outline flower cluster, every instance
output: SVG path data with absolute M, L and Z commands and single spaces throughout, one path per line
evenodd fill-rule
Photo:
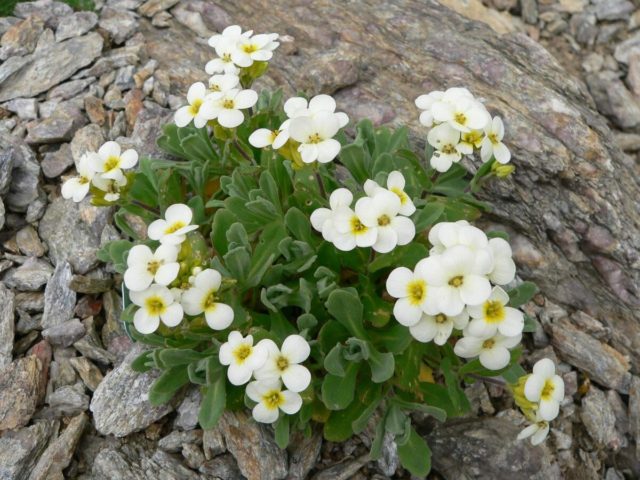
M 243 69 L 249 68 L 257 62 L 267 62 L 272 58 L 273 52 L 279 45 L 278 39 L 279 35 L 275 33 L 253 35 L 253 31 L 242 32 L 241 26 L 234 25 L 225 28 L 221 34 L 216 34 L 209 38 L 208 44 L 215 50 L 217 57 L 206 64 L 205 71 L 210 75 L 218 73 L 237 74 Z
M 310 219 L 314 229 L 322 233 L 324 239 L 334 244 L 337 249 L 344 251 L 352 250 L 356 247 L 371 247 L 376 251 L 382 253 L 390 252 L 398 245 L 406 245 L 415 238 L 415 225 L 409 217 L 416 209 L 411 199 L 405 192 L 405 179 L 399 171 L 392 171 L 387 178 L 387 189 L 372 180 L 367 180 L 364 185 L 365 196 L 358 199 L 352 210 L 353 195 L 348 189 L 340 188 L 333 191 L 329 198 L 330 208 L 319 208 L 313 212 Z
M 435 91 L 418 97 L 415 101 L 416 106 L 422 111 L 420 118 L 421 124 L 430 129 L 427 138 L 428 143 L 435 149 L 430 160 L 431 167 L 440 172 L 446 172 L 452 164 L 460 161 L 463 155 L 471 155 L 475 149 L 480 149 L 481 160 L 486 163 L 493 157 L 501 164 L 509 163 L 511 156 L 510 152 L 502 141 L 504 134 L 504 127 L 500 116 L 492 118 L 482 103 L 478 100 L 465 88 L 456 87 L 443 91 Z
M 120 145 L 113 141 L 108 141 L 99 148 L 98 152 L 87 152 L 83 154 L 77 166 L 78 176 L 68 179 L 63 185 L 61 191 L 63 198 L 79 202 L 83 200 L 89 192 L 92 185 L 103 193 L 104 200 L 108 202 L 116 202 L 120 197 L 120 192 L 129 182 L 123 170 L 134 168 L 138 161 L 138 153 L 132 149 L 128 149 L 122 152 Z
M 252 412 L 255 420 L 264 423 L 273 423 L 278 419 L 280 410 L 287 414 L 291 415 L 299 411 L 302 405 L 302 399 L 299 393 L 303 391 L 310 385 L 311 375 L 308 369 L 301 364 L 310 356 L 310 346 L 302 336 L 295 334 L 286 337 L 280 349 L 271 339 L 264 339 L 255 344 L 252 335 L 243 336 L 239 331 L 232 331 L 228 337 L 228 341 L 220 347 L 219 355 L 220 363 L 227 366 L 227 375 L 230 382 L 237 386 L 247 384 L 253 375 L 255 379 L 246 386 L 246 394 L 255 404 Z
M 276 150 L 283 149 L 288 141 L 300 155 L 302 162 L 307 163 L 319 162 L 324 164 L 331 161 L 340 153 L 341 146 L 339 142 L 333 138 L 341 128 L 347 125 L 349 118 L 344 112 L 335 112 L 336 106 L 335 100 L 329 95 L 322 94 L 314 97 L 309 101 L 301 97 L 294 97 L 287 100 L 284 105 L 284 110 L 288 118 L 275 130 L 261 128 L 252 133 L 249 139 L 250 144 L 257 148 L 271 147 Z
M 127 268 L 124 274 L 124 282 L 128 290 L 132 303 L 139 307 L 135 313 L 133 320 L 135 328 L 143 334 L 154 333 L 159 327 L 161 322 L 168 327 L 174 327 L 181 323 L 185 314 L 192 316 L 203 315 L 208 326 L 215 330 L 223 330 L 230 326 L 234 317 L 233 309 L 226 304 L 218 302 L 218 295 L 222 282 L 221 274 L 214 269 L 195 267 L 183 273 L 178 259 L 181 251 L 181 245 L 186 239 L 188 234 L 199 227 L 191 224 L 193 213 L 187 205 L 175 204 L 167 208 L 164 218 L 153 221 L 148 227 L 147 235 L 150 239 L 160 242 L 154 252 L 149 246 L 141 244 L 132 247 L 127 258 Z
M 549 431 L 549 422 L 558 417 L 560 405 L 564 398 L 564 380 L 555 372 L 555 366 L 552 360 L 545 358 L 540 360 L 534 365 L 532 374 L 522 377 L 515 389 L 515 395 L 516 401 L 526 415 L 533 423 L 527 427 L 518 435 L 518 439 L 531 438 L 531 444 L 536 445 L 544 441 Z
M 515 267 L 508 242 L 500 238 L 488 239 L 484 232 L 465 221 L 439 223 L 429 231 L 429 241 L 433 246 L 428 257 L 418 262 L 413 271 L 405 267 L 395 268 L 387 278 L 387 291 L 397 300 L 394 307 L 394 315 L 398 322 L 410 328 L 411 333 L 419 342 L 433 341 L 442 346 L 449 338 L 454 328 L 462 331 L 464 337 L 455 342 L 454 353 L 464 358 L 478 357 L 482 365 L 488 369 L 497 370 L 504 368 L 510 361 L 509 350 L 519 344 L 524 326 L 524 315 L 518 310 L 508 306 L 509 297 L 500 286 L 511 282 L 515 276 Z

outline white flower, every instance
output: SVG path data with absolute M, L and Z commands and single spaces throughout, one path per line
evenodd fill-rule
M 422 125 L 429 128 L 433 127 L 433 116 L 431 111 L 433 104 L 442 99 L 445 92 L 441 91 L 434 91 L 427 94 L 423 94 L 416 98 L 415 103 L 417 107 L 423 111 L 420 115 L 419 120 Z
M 91 181 L 95 174 L 95 172 L 90 165 L 92 164 L 91 157 L 92 156 L 98 155 L 92 152 L 83 154 L 80 160 L 77 168 L 78 176 L 69 179 L 62 184 L 61 193 L 64 199 L 73 199 L 74 202 L 80 202 L 89 193 Z
M 326 208 L 321 208 L 314 210 L 310 217 L 311 223 L 314 229 L 322 233 L 323 238 L 331 243 L 337 234 L 334 224 L 334 218 L 337 211 L 338 213 L 341 209 L 350 207 L 353 200 L 353 195 L 347 188 L 340 188 L 335 190 L 331 193 L 329 201 L 330 205 L 330 209 Z
M 235 88 L 239 85 L 239 77 L 234 74 L 217 74 L 210 77 L 208 81 L 208 92 L 225 92 Z
M 475 252 L 481 252 L 488 249 L 489 242 L 485 233 L 465 220 L 461 220 L 454 222 L 441 222 L 432 227 L 428 236 L 429 242 L 433 245 L 430 254 L 441 254 L 445 252 L 447 248 L 459 245 L 467 246 Z M 488 251 L 482 254 L 490 256 L 492 252 Z
M 464 145 L 468 150 L 471 150 L 481 148 L 482 143 L 485 137 L 484 131 L 480 130 L 472 130 L 468 132 L 463 132 L 461 135 L 461 139 L 460 143 Z
M 246 387 L 246 393 L 249 398 L 257 403 L 252 412 L 253 418 L 257 421 L 263 423 L 273 423 L 278 419 L 280 410 L 289 415 L 294 414 L 299 411 L 302 405 L 302 399 L 299 394 L 288 390 L 283 390 L 280 381 L 276 379 L 272 380 L 253 381 Z
M 300 364 L 308 358 L 310 353 L 310 347 L 308 343 L 302 336 L 294 334 L 287 337 L 283 343 L 280 350 L 272 340 L 264 340 L 265 344 L 269 352 L 269 356 L 264 366 L 253 373 L 257 380 L 273 380 L 281 379 L 287 389 L 293 392 L 301 392 L 307 388 L 311 381 L 311 375 L 308 369 Z
M 376 242 L 371 247 L 376 251 L 382 253 L 390 252 L 398 245 L 405 245 L 412 241 L 415 236 L 415 226 L 409 218 L 398 215 L 401 205 L 400 199 L 395 193 L 380 188 L 373 197 L 362 197 L 355 204 L 355 213 L 366 227 L 377 230 Z
M 293 117 L 289 126 L 289 133 L 292 138 L 301 144 L 298 148 L 304 163 L 311 163 L 317 160 L 319 163 L 326 163 L 334 159 L 340 151 L 341 147 L 340 143 L 332 137 L 337 133 L 340 128 L 340 122 L 337 116 L 332 113 L 323 111 L 311 116 Z
M 126 169 L 134 167 L 138 160 L 138 155 L 135 150 L 131 149 L 121 152 L 121 148 L 118 143 L 112 141 L 108 141 L 100 147 L 96 155 L 91 155 L 90 159 L 91 167 L 95 172 L 100 173 L 104 179 L 112 179 L 120 182 L 124 176 L 122 169 Z
M 331 235 L 331 241 L 338 250 L 347 251 L 353 250 L 356 246 L 361 247 L 370 247 L 376 242 L 377 236 L 377 228 L 366 227 L 356 213 L 351 208 L 343 207 L 335 211 L 331 218 L 333 231 Z
M 275 41 L 279 38 L 279 34 L 259 34 L 251 37 L 241 36 L 238 40 L 235 48 L 231 56 L 232 60 L 237 66 L 245 68 L 251 66 L 254 61 L 267 61 L 271 59 L 273 55 L 273 51 L 279 46 L 279 42 Z
M 521 335 L 524 327 L 524 317 L 523 313 L 516 309 L 508 306 L 509 298 L 508 294 L 500 287 L 494 287 L 490 296 L 482 305 L 468 306 L 467 310 L 472 319 L 468 327 L 468 331 L 470 335 L 480 337 L 488 337 L 493 335 L 497 332 L 507 337 Z
M 242 90 L 236 89 L 232 89 L 225 92 L 221 92 L 210 94 L 208 101 L 203 107 L 207 115 L 213 118 L 217 118 L 220 125 L 226 128 L 234 128 L 240 125 L 244 120 L 244 115 L 241 110 L 252 107 L 258 101 L 258 95 L 254 90 L 248 89 Z
M 430 160 L 430 165 L 439 172 L 447 172 L 453 163 L 459 162 L 463 154 L 471 154 L 472 150 L 468 148 L 468 145 L 460 143 L 460 132 L 447 124 L 441 124 L 431 129 L 428 134 L 427 139 L 428 143 L 436 149 L 433 154 Z
M 502 120 L 497 116 L 485 127 L 485 133 L 486 135 L 481 145 L 481 158 L 484 163 L 494 156 L 496 161 L 502 164 L 506 164 L 510 161 L 511 155 L 509 150 L 502 141 L 504 134 L 504 128 Z
M 398 267 L 391 272 L 386 282 L 386 289 L 391 296 L 398 299 L 395 303 L 393 313 L 396 319 L 400 324 L 410 327 L 415 325 L 421 320 L 423 313 L 431 315 L 435 315 L 439 313 L 436 303 L 436 300 L 431 293 L 431 289 L 426 280 L 424 268 L 425 264 L 424 260 L 420 260 L 413 271 L 405 267 Z
M 192 120 L 196 128 L 203 128 L 211 118 L 210 111 L 204 108 L 208 98 L 208 90 L 202 82 L 198 82 L 191 85 L 187 94 L 187 100 L 189 104 L 178 109 L 175 114 L 174 121 L 178 127 L 186 127 Z
M 164 219 L 158 219 L 151 223 L 148 228 L 148 235 L 150 239 L 157 240 L 164 244 L 177 245 L 184 241 L 187 233 L 198 228 L 198 225 L 190 225 L 193 214 L 191 210 L 187 205 L 181 204 L 174 204 L 167 208 Z
M 538 402 L 538 408 L 537 413 L 542 420 L 550 421 L 556 418 L 559 412 L 559 408 L 560 404 L 564 398 L 564 383 L 561 377 L 555 373 L 555 365 L 550 359 L 546 358 L 537 361 L 533 368 L 533 372 L 526 380 L 524 391 L 525 397 L 531 402 Z
M 218 56 L 218 58 L 213 59 L 205 65 L 205 70 L 207 74 L 212 75 L 216 73 L 234 74 L 238 74 L 240 70 L 234 63 L 232 57 L 236 50 L 237 41 L 229 38 L 221 38 L 216 42 L 215 51 Z
M 417 340 L 424 343 L 432 341 L 438 345 L 444 345 L 449 338 L 454 328 L 461 330 L 467 326 L 469 317 L 465 310 L 461 314 L 454 316 L 448 316 L 442 313 L 435 315 L 431 315 L 423 314 L 419 322 L 409 328 L 411 335 Z
M 336 117 L 341 128 L 347 125 L 349 120 L 348 116 L 343 112 L 335 112 L 336 106 L 335 98 L 325 94 L 321 94 L 314 97 L 309 101 L 302 97 L 293 97 L 288 99 L 284 105 L 284 110 L 289 119 L 300 117 L 312 117 L 320 113 L 333 113 Z
M 232 25 L 227 27 L 223 30 L 221 34 L 215 34 L 208 39 L 208 45 L 214 48 L 222 41 L 237 42 L 243 37 L 250 37 L 253 33 L 252 29 L 243 33 L 241 27 L 237 25 Z
M 97 188 L 105 192 L 104 198 L 106 201 L 113 202 L 117 201 L 120 197 L 120 192 L 123 187 L 127 185 L 128 181 L 126 176 L 116 179 L 105 178 L 102 174 L 95 174 L 92 180 L 92 184 Z
M 522 335 L 511 337 L 505 337 L 499 334 L 486 338 L 481 338 L 472 336 L 468 336 L 468 332 L 465 330 L 464 337 L 458 340 L 454 348 L 455 355 L 465 358 L 479 357 L 480 364 L 489 370 L 499 370 L 507 366 L 510 360 L 510 354 L 509 350 L 519 344 Z
M 124 274 L 124 281 L 127 288 L 131 291 L 141 291 L 147 289 L 154 280 L 158 284 L 166 286 L 176 279 L 179 272 L 180 266 L 177 260 L 179 250 L 176 246 L 164 244 L 158 247 L 154 253 L 145 245 L 135 245 L 129 252 L 127 259 L 127 269 Z
M 189 315 L 198 315 L 204 313 L 206 321 L 210 328 L 217 330 L 223 330 L 231 325 L 233 321 L 234 315 L 233 309 L 226 304 L 217 302 L 217 293 L 220 287 L 222 279 L 220 273 L 213 269 L 206 269 L 197 274 L 193 283 L 193 287 L 184 292 L 181 297 L 181 303 L 185 312 Z
M 387 190 L 388 190 L 396 194 L 400 200 L 400 209 L 398 213 L 405 216 L 410 216 L 415 212 L 416 208 L 413 202 L 404 190 L 405 186 L 405 179 L 401 172 L 397 171 L 391 171 L 387 178 Z M 373 197 L 379 190 L 383 190 L 385 189 L 374 181 L 369 179 L 364 183 L 364 189 L 368 196 Z
M 491 285 L 486 275 L 491 268 L 490 256 L 478 255 L 468 247 L 461 245 L 457 245 L 447 249 L 443 254 L 428 257 L 420 262 L 424 262 L 423 270 L 425 279 L 432 289 L 433 294 L 437 301 L 439 311 L 448 315 L 459 315 L 466 305 L 479 305 L 488 299 L 491 294 Z
M 515 279 L 516 267 L 512 257 L 512 250 L 508 242 L 501 238 L 497 237 L 489 240 L 488 244 L 488 248 L 492 255 L 493 259 L 493 269 L 488 273 L 488 277 L 494 284 L 501 285 L 506 285 Z
M 461 88 L 451 88 L 446 91 L 441 98 L 435 101 L 431 107 L 434 122 L 445 122 L 454 129 L 463 132 L 468 132 L 472 130 L 484 129 L 487 124 L 491 119 L 483 104 L 476 100 L 467 89 Z
M 286 120 L 278 130 L 273 130 L 262 128 L 255 131 L 249 136 L 249 143 L 256 148 L 263 148 L 270 146 L 275 150 L 277 150 L 285 145 L 289 139 L 289 133 L 288 128 L 289 124 L 289 120 Z
M 220 346 L 219 357 L 221 365 L 228 365 L 228 369 L 227 373 L 229 381 L 234 385 L 238 386 L 247 383 L 250 379 L 254 371 L 262 367 L 266 362 L 269 352 L 263 341 L 254 346 L 252 335 L 243 336 L 239 331 L 231 331 L 228 337 L 228 341 Z
M 173 295 L 167 287 L 153 284 L 147 289 L 141 292 L 131 291 L 130 296 L 132 302 L 139 307 L 134 316 L 134 326 L 140 333 L 147 334 L 152 333 L 158 329 L 161 320 L 166 326 L 173 327 L 180 323 L 183 317 L 183 310 L 180 304 L 176 303 Z
M 520 432 L 517 437 L 518 440 L 522 440 L 531 437 L 531 444 L 535 446 L 543 442 L 546 438 L 549 432 L 550 427 L 548 422 L 541 419 L 537 418 L 535 423 L 531 424 Z

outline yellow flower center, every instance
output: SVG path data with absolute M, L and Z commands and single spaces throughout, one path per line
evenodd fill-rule
M 312 144 L 317 144 L 321 142 L 323 140 L 322 139 L 318 133 L 314 133 L 310 135 L 309 136 L 307 142 L 307 143 Z
M 412 305 L 416 305 L 421 304 L 426 296 L 427 292 L 427 286 L 425 281 L 421 280 L 412 280 L 407 285 L 407 291 L 409 300 Z
M 225 99 L 222 103 L 222 107 L 226 109 L 233 109 L 235 108 L 235 104 L 233 99 Z
M 283 404 L 285 400 L 283 394 L 278 390 L 271 390 L 263 395 L 262 400 L 263 398 L 263 403 L 268 409 L 272 410 L 276 409 Z
M 408 198 L 408 197 L 404 191 L 397 187 L 393 187 L 389 189 L 398 196 L 400 200 L 402 205 L 403 205 L 407 202 Z
M 204 311 L 208 312 L 212 312 L 216 307 L 216 297 L 215 295 L 216 291 L 212 289 L 204 299 L 202 303 L 202 307 Z
M 252 351 L 252 347 L 246 343 L 242 343 L 234 349 L 233 354 L 238 364 L 243 364 L 246 359 L 251 355 Z
M 476 146 L 481 142 L 482 138 L 482 132 L 477 130 L 466 133 L 462 133 L 462 141 L 469 144 Z
M 445 154 L 455 154 L 456 152 L 455 146 L 451 144 L 446 144 L 441 147 L 441 152 Z
M 228 63 L 232 61 L 230 53 L 224 53 L 221 58 L 223 61 Z
M 435 319 L 436 323 L 441 324 L 445 323 L 448 319 L 449 318 L 445 315 L 441 313 L 437 315 L 436 314 Z
M 553 383 L 552 379 L 547 379 L 543 387 L 541 394 L 541 399 L 547 401 L 551 399 L 555 389 L 554 383 Z
M 203 101 L 202 99 L 197 99 L 190 105 L 189 109 L 189 113 L 193 116 L 196 116 L 198 113 Z
M 279 134 L 280 132 L 279 130 L 275 130 L 271 132 L 271 143 L 273 143 Z
M 217 84 L 213 84 L 209 85 L 209 90 L 213 92 L 217 92 L 221 91 L 220 86 Z
M 351 230 L 352 234 L 357 235 L 366 233 L 368 229 L 365 225 L 363 225 L 359 218 L 357 216 L 353 216 L 351 220 Z
M 389 216 L 385 214 L 379 217 L 378 218 L 378 225 L 381 226 L 386 226 L 390 224 L 391 220 Z
M 82 184 L 86 184 L 90 182 L 90 179 L 88 177 L 84 176 L 80 176 L 78 179 L 78 183 Z
M 286 370 L 289 366 L 289 361 L 285 356 L 281 355 L 277 358 L 276 364 L 277 368 L 282 372 Z
M 462 125 L 465 125 L 467 121 L 467 118 L 465 114 L 463 113 L 456 113 L 454 117 L 454 120 L 458 123 Z
M 241 47 L 244 52 L 249 54 L 254 52 L 258 50 L 258 49 L 257 45 L 253 44 L 245 44 Z
M 160 315 L 164 313 L 166 309 L 166 305 L 163 299 L 159 296 L 149 296 L 145 301 L 145 307 L 147 311 L 150 315 L 156 316 Z
M 448 283 L 449 285 L 454 287 L 457 288 L 459 287 L 463 284 L 464 280 L 463 276 L 458 275 L 450 279 Z
M 494 144 L 496 144 L 500 143 L 500 141 L 495 133 L 491 133 L 486 136 L 490 139 L 489 140 Z
M 495 340 L 494 340 L 490 338 L 490 339 L 485 340 L 482 345 L 482 348 L 485 349 L 489 349 L 493 348 L 495 344 Z
M 502 303 L 498 301 L 487 301 L 484 305 L 484 316 L 485 320 L 489 323 L 499 323 L 503 321 L 505 317 L 505 311 L 504 307 Z
M 119 167 L 120 163 L 120 157 L 116 156 L 109 156 L 105 162 L 104 165 L 105 172 L 107 172 Z
M 147 265 L 147 271 L 153 275 L 155 275 L 156 274 L 162 263 L 156 260 L 152 260 L 154 261 L 150 261 Z
M 176 221 L 165 229 L 165 234 L 171 234 L 177 231 L 186 226 L 186 223 L 182 221 Z

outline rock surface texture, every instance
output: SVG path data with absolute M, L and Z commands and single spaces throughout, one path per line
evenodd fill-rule
M 368 461 L 369 431 L 339 445 L 323 441 L 319 433 L 295 440 L 287 452 L 277 449 L 270 428 L 254 424 L 245 413 L 226 414 L 215 430 L 199 430 L 196 409 L 201 397 L 197 388 L 182 392 L 171 405 L 151 408 L 146 393 L 156 374 L 137 375 L 128 364 L 142 350 L 130 342 L 120 323 L 119 276 L 98 261 L 96 251 L 107 241 L 124 237 L 113 224 L 113 211 L 62 200 L 59 185 L 71 174 L 84 151 L 97 149 L 105 140 L 115 140 L 147 157 L 167 158 L 154 143 L 162 127 L 182 103 L 190 83 L 208 79 L 202 68 L 213 55 L 206 38 L 234 22 L 254 31 L 281 33 L 281 42 L 268 73 L 255 87 L 283 87 L 286 93 L 331 94 L 354 121 L 367 116 L 377 124 L 407 125 L 420 149 L 426 136 L 413 101 L 420 93 L 464 85 L 504 119 L 516 174 L 486 194 L 496 208 L 482 227 L 509 231 L 521 278 L 536 281 L 542 292 L 524 308 L 539 328 L 525 340 L 524 364 L 528 367 L 544 356 L 557 360 L 567 388 L 560 418 L 554 422 L 547 445 L 533 448 L 515 438 L 523 423 L 508 394 L 495 385 L 478 382 L 466 388 L 474 409 L 471 417 L 436 426 L 416 417 L 417 429 L 431 442 L 435 478 L 640 479 L 640 143 L 640 9 L 629 0 L 357 0 L 346 2 L 315 0 L 231 2 L 219 0 L 94 0 L 96 12 L 74 12 L 70 6 L 53 0 L 19 3 L 12 16 L 0 18 L 0 479 L 271 479 L 410 478 L 400 467 L 394 443 L 386 440 L 380 461 Z

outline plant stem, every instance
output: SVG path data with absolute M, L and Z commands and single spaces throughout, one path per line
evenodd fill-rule
M 254 165 L 256 165 L 255 159 L 246 152 L 238 142 L 237 139 L 233 139 L 233 144 L 240 154 L 248 161 Z
M 469 376 L 488 383 L 490 383 L 501 387 L 505 387 L 508 385 L 504 381 L 494 378 L 481 376 L 481 375 L 471 373 L 467 375 Z
M 316 169 L 315 174 L 319 188 L 319 191 L 322 197 L 325 198 L 326 198 L 326 194 L 322 179 L 320 173 Z
M 157 215 L 160 215 L 160 210 L 142 203 L 142 202 L 135 200 L 131 200 L 132 204 Z

